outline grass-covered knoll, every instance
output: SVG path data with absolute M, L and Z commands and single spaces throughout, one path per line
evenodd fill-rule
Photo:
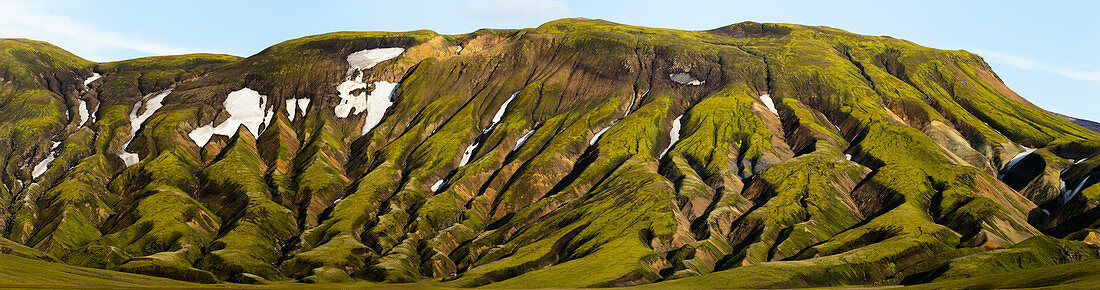
M 4 208 L 14 213 L 11 222 L 20 226 L 5 230 L 5 235 L 75 264 L 116 265 L 129 255 L 115 248 L 103 248 L 93 244 L 112 231 L 109 227 L 123 221 L 116 215 L 128 210 L 133 200 L 124 198 L 129 193 L 109 185 L 125 167 L 118 155 L 122 144 L 129 139 L 129 115 L 140 96 L 153 90 L 166 88 L 184 79 L 196 77 L 204 71 L 239 58 L 216 55 L 194 55 L 155 57 L 101 64 L 95 64 L 77 59 L 66 52 L 46 46 L 37 50 L 37 59 L 32 61 L 21 57 L 7 60 L 21 60 L 37 65 L 49 64 L 56 69 L 67 68 L 73 71 L 35 71 L 48 81 L 39 88 L 19 93 L 42 97 L 21 98 L 13 103 L 46 101 L 51 105 L 37 105 L 18 114 L 2 114 L 20 118 L 12 122 L 3 122 L 0 126 L 13 126 L 28 134 L 36 131 L 26 130 L 37 117 L 27 117 L 19 114 L 49 115 L 53 127 L 61 130 L 52 131 L 50 136 L 36 140 L 24 148 L 40 150 L 46 154 L 35 155 L 36 160 L 44 159 L 47 153 L 57 158 L 45 164 L 45 171 L 31 182 L 30 178 L 6 184 L 30 184 L 22 189 L 16 188 L 12 196 L 5 196 L 5 201 L 23 201 Z M 85 84 L 83 80 L 91 77 L 93 70 L 104 78 Z M 57 147 L 49 151 L 51 143 L 40 140 L 56 141 Z M 50 61 L 48 57 L 61 58 L 61 61 Z M 133 240 L 126 240 L 124 244 L 129 245 Z M 14 110 L 17 106 L 4 106 Z
M 117 99 L 132 102 L 130 98 L 124 99 L 119 98 L 138 96 L 165 89 L 183 81 L 194 78 L 215 68 L 241 60 L 242 58 L 236 56 L 213 54 L 188 54 L 184 55 L 162 56 L 149 57 L 98 64 L 92 70 L 105 76 L 96 92 L 104 98 Z
M 250 282 L 248 275 L 258 276 L 265 280 L 281 280 L 284 276 L 275 268 L 283 253 L 278 248 L 298 234 L 297 223 L 293 212 L 274 201 L 264 179 L 267 168 L 263 163 L 256 146 L 256 139 L 242 126 L 235 137 L 227 146 L 216 161 L 205 169 L 202 174 L 205 178 L 205 195 L 202 197 L 230 228 L 210 245 L 208 254 L 199 262 L 202 267 L 211 271 L 221 280 L 239 282 Z
M 22 257 L 5 254 L 0 254 L 0 258 L 5 262 L 0 263 L 0 287 L 25 288 L 63 288 L 67 287 L 96 288 L 147 287 L 155 285 L 159 287 L 193 287 L 198 284 L 183 282 L 166 278 L 133 274 L 100 269 L 81 267 L 29 259 Z
M 59 92 L 62 86 L 67 85 L 71 86 L 76 85 L 68 80 L 79 77 L 79 72 L 90 67 L 93 63 L 83 59 L 65 50 L 45 42 L 26 39 L 5 38 L 0 40 L 0 79 L 11 81 L 13 86 L 20 89 L 49 89 Z
M 951 280 L 905 287 L 907 289 L 932 289 L 955 288 L 985 289 L 1006 288 L 1078 289 L 1096 288 L 1100 283 L 1100 261 L 1092 260 L 1089 261 L 1042 267 L 1030 269 L 969 278 L 956 280 Z
M 24 39 L 0 39 L 0 108 L 0 136 L 4 136 L 0 149 L 0 163 L 3 168 L 0 181 L 3 185 L 0 191 L 0 223 L 9 224 L 9 219 L 21 208 L 34 207 L 18 199 L 26 186 L 33 182 L 32 168 L 40 161 L 47 158 L 52 148 L 51 142 L 63 139 L 53 136 L 62 132 L 70 122 L 69 113 L 69 103 L 81 87 L 78 82 L 92 63 L 48 43 Z

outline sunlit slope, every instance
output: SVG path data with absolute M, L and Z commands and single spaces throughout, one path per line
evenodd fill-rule
M 1006 87 L 979 56 L 963 51 L 936 50 L 893 38 L 857 35 L 832 28 L 746 22 L 702 32 L 628 26 L 599 20 L 563 19 L 530 29 L 477 31 L 459 36 L 431 32 L 338 32 L 285 41 L 247 58 L 213 55 L 169 56 L 99 64 L 82 61 L 62 51 L 39 54 L 65 60 L 57 64 L 20 59 L 7 66 L 5 97 L 19 100 L 19 92 L 37 90 L 39 99 L 57 104 L 33 131 L 22 130 L 29 117 L 4 117 L 5 138 L 4 237 L 48 253 L 65 263 L 200 282 L 348 282 L 352 281 L 413 282 L 429 278 L 449 287 L 588 287 L 640 285 L 786 287 L 913 284 L 995 273 L 993 261 L 1024 261 L 1019 270 L 1096 258 L 1099 177 L 1100 136 L 1031 104 Z

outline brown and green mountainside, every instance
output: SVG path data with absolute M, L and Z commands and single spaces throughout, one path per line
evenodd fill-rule
M 595 287 L 628 285 L 759 288 L 918 284 L 1051 266 L 1100 258 L 1100 135 L 1043 110 L 1011 91 L 979 56 L 963 51 L 936 50 L 894 38 L 857 35 L 833 28 L 745 22 L 702 32 L 649 28 L 585 19 L 562 19 L 532 29 L 478 31 L 458 36 L 430 32 L 339 32 L 285 41 L 248 58 L 206 54 L 154 57 L 107 63 L 92 63 L 46 43 L 22 39 L 0 39 L 0 234 L 32 258 L 195 282 L 414 282 L 427 279 L 446 287 Z M 233 120 L 223 101 L 246 88 L 263 95 L 267 120 L 257 129 L 240 126 L 232 136 L 216 135 L 200 147 L 191 134 Z M 374 103 L 341 116 L 339 107 L 348 105 L 337 88 L 361 80 L 351 95 L 385 94 L 385 82 L 398 84 L 388 108 Z M 369 68 L 349 68 L 349 54 L 377 48 L 404 48 L 401 54 Z
M 1073 123 L 1096 132 L 1100 132 L 1100 123 L 1088 120 L 1083 119 L 1079 119 L 1064 115 L 1055 113 L 1057 115 Z

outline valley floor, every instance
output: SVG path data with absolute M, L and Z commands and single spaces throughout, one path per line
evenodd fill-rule
M 439 286 L 434 280 L 425 280 L 419 283 L 401 284 L 390 284 L 370 282 L 319 284 L 285 283 L 266 285 L 222 284 L 200 284 L 180 281 L 164 278 L 62 264 L 24 258 L 6 254 L 0 254 L 0 288 L 42 288 L 46 289 L 76 287 L 88 289 L 150 288 L 163 289 L 361 289 L 450 289 Z M 1009 288 L 1076 289 L 1100 288 L 1100 260 L 1085 261 L 994 275 L 976 277 L 903 287 L 903 289 L 986 289 Z M 895 288 L 896 286 L 863 288 L 859 286 L 852 286 L 856 288 L 837 287 L 837 289 L 864 289 Z M 646 288 L 667 288 L 661 283 L 642 286 Z M 698 285 L 702 287 L 721 287 L 721 285 Z

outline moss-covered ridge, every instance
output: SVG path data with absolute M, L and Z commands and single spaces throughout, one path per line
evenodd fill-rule
M 988 261 L 1028 260 L 1023 269 L 1096 258 L 1096 171 L 1100 158 L 1076 162 L 1100 153 L 1100 136 L 1032 105 L 1006 87 L 979 57 L 964 51 L 941 51 L 892 38 L 857 35 L 831 28 L 745 22 L 707 31 L 688 31 L 630 26 L 600 20 L 562 19 L 532 29 L 478 31 L 456 36 L 429 32 L 338 32 L 285 41 L 245 59 L 219 55 L 185 55 L 92 65 L 56 51 L 59 59 L 22 70 L 68 76 L 54 87 L 28 79 L 29 89 L 8 89 L 5 97 L 17 99 L 36 87 L 58 106 L 52 121 L 37 121 L 39 133 L 9 139 L 30 144 L 61 140 L 59 147 L 33 146 L 6 155 L 4 236 L 70 263 L 203 282 L 411 282 L 431 278 L 449 287 L 605 287 L 665 282 L 656 286 L 787 287 L 921 283 L 996 272 L 973 266 Z M 187 135 L 199 126 L 220 124 L 232 116 L 223 104 L 227 95 L 245 87 L 263 94 L 265 122 L 256 133 L 242 127 L 232 136 L 216 136 L 200 148 Z M 364 112 L 343 118 L 332 109 L 342 102 L 336 85 L 360 78 L 371 93 L 379 82 L 400 83 L 380 124 L 364 133 Z M 364 49 L 403 47 L 403 53 L 370 69 L 349 71 L 347 56 Z M 131 136 L 129 114 L 147 110 L 146 99 L 171 87 L 163 105 Z M 30 166 L 57 152 L 42 177 L 30 178 Z M 1083 189 L 1071 199 L 1061 198 L 1060 181 Z M 79 119 L 81 101 L 90 106 L 94 118 L 82 127 Z M 121 151 L 137 153 L 141 161 L 128 167 L 119 157 Z M 13 128 L 34 119 L 18 117 L 1 124 Z M 94 72 L 104 79 L 82 83 Z

